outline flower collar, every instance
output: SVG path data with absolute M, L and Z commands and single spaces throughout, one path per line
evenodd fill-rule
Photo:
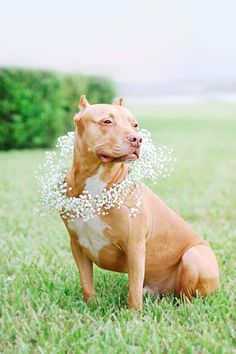
M 39 209 L 41 215 L 47 215 L 55 211 L 60 213 L 63 218 L 70 219 L 77 217 L 82 218 L 86 221 L 90 219 L 95 215 L 105 215 L 109 213 L 109 209 L 116 207 L 120 209 L 129 194 L 134 193 L 136 200 L 136 204 L 134 208 L 130 208 L 130 212 L 131 216 L 136 216 L 140 205 L 142 201 L 141 193 L 139 191 L 139 184 L 147 180 L 156 181 L 159 176 L 167 177 L 173 168 L 169 165 L 172 160 L 172 149 L 165 147 L 155 147 L 150 134 L 147 130 L 141 129 L 139 133 L 143 140 L 141 157 L 137 160 L 133 161 L 129 163 L 127 176 L 119 183 L 115 184 L 108 188 L 103 190 L 100 194 L 93 197 L 87 191 L 83 191 L 79 197 L 67 197 L 67 186 L 65 180 L 66 174 L 72 163 L 74 144 L 74 132 L 70 132 L 63 136 L 59 137 L 55 151 L 46 151 L 43 165 L 39 166 L 39 173 L 35 173 L 39 183 L 40 196 Z

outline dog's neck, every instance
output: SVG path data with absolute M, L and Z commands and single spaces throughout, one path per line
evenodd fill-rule
M 73 164 L 66 177 L 67 187 L 67 193 L 69 197 L 77 197 L 86 189 L 87 183 L 90 178 L 97 175 L 98 180 L 100 180 L 104 188 L 120 182 L 124 179 L 127 174 L 128 170 L 127 166 L 123 162 L 119 163 L 109 163 L 105 164 L 98 160 L 98 158 L 90 150 L 86 145 L 81 142 L 81 140 L 75 137 L 74 149 L 73 158 Z

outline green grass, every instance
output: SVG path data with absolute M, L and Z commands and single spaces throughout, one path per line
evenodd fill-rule
M 43 151 L 15 151 L 0 153 L 0 352 L 9 353 L 206 353 L 231 353 L 236 351 L 235 270 L 236 238 L 236 192 L 235 188 L 236 172 L 236 109 L 234 105 L 215 106 L 211 105 L 180 107 L 136 107 L 134 111 L 144 127 L 151 130 L 157 142 L 173 146 L 177 160 L 174 172 L 169 179 L 159 181 L 153 188 L 166 202 L 190 222 L 193 226 L 213 247 L 218 257 L 221 275 L 221 283 L 219 291 L 210 297 L 194 299 L 191 304 L 186 304 L 170 295 L 160 299 L 144 298 L 144 312 L 133 317 L 126 309 L 127 285 L 127 276 L 101 270 L 96 268 L 95 273 L 96 301 L 89 305 L 83 302 L 76 268 L 70 252 L 68 235 L 59 217 L 43 218 L 34 213 L 33 209 L 38 197 L 36 183 L 33 176 L 33 171 L 42 160 Z

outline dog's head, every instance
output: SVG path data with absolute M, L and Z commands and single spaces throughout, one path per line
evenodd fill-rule
M 142 139 L 137 132 L 138 125 L 132 114 L 124 106 L 123 99 L 119 99 L 112 104 L 98 104 L 90 105 L 85 96 L 81 96 L 79 106 L 80 112 L 76 114 L 74 118 L 76 126 L 76 132 L 78 139 L 80 139 L 84 148 L 95 156 L 103 163 L 128 161 L 132 161 L 139 158 Z

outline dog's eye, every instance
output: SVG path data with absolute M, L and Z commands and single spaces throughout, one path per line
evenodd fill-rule
M 138 126 L 138 124 L 136 122 L 133 126 L 135 127 L 133 128 L 137 128 Z
M 109 125 L 113 124 L 112 123 L 112 121 L 108 119 L 106 120 L 104 120 L 103 123 Z

